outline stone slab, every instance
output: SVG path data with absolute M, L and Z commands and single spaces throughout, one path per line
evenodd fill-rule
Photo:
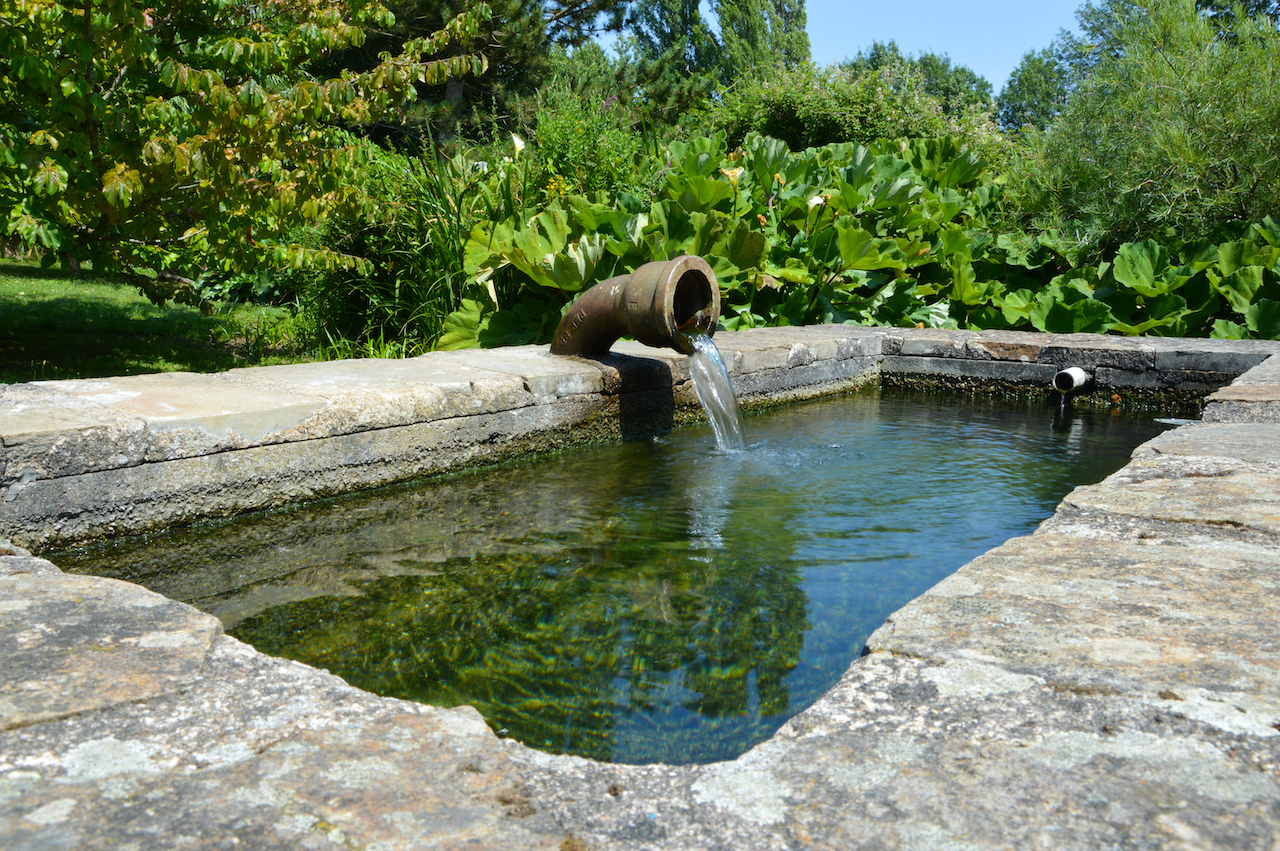
M 40 384 L 0 385 L 0 485 L 0 499 L 12 500 L 24 484 L 38 478 L 46 478 L 139 463 L 145 457 L 151 442 L 142 419 Z
M 1060 368 L 1075 366 L 1090 370 L 1105 367 L 1132 372 L 1141 372 L 1154 369 L 1156 352 L 1141 338 L 1127 338 L 1088 334 L 1063 334 L 1055 336 L 1053 342 L 1045 348 L 1041 356 L 1042 362 L 1050 363 Z
M 378 698 L 349 687 L 339 679 L 298 664 L 263 656 L 225 635 L 214 642 L 205 670 L 185 691 L 0 732 L 0 832 L 6 849 L 175 848 L 471 848 L 558 849 L 568 835 L 529 803 L 528 794 L 504 747 L 472 709 L 440 709 Z
M 1233 459 L 1264 467 L 1280 467 L 1280 424 L 1220 424 L 1190 423 L 1163 433 L 1137 448 L 1133 455 L 1134 461 L 1153 461 L 1161 456 L 1171 456 Z
M 768 741 L 735 761 L 702 767 L 614 766 L 525 752 L 534 806 L 546 809 L 591 849 L 698 849 L 1007 849 L 1190 848 L 1267 849 L 1280 828 L 1276 772 L 1278 736 L 1262 739 L 1224 732 L 1165 707 L 1118 697 L 1064 692 L 991 666 L 935 663 L 877 652 L 853 666 L 837 686 Z
M 1015 539 L 972 562 L 894 614 L 868 641 L 868 649 L 948 663 L 989 665 L 1066 690 L 1184 702 L 1179 711 L 1209 713 L 1220 726 L 1250 735 L 1273 736 L 1280 721 L 1280 659 L 1273 650 L 1280 645 L 1280 552 L 1228 542 L 1211 549 L 1123 542 L 1063 534 L 1039 534 Z
M 745 406 L 750 407 L 761 398 L 774 402 L 789 399 L 799 399 L 828 394 L 842 390 L 851 390 L 877 378 L 879 362 L 875 357 L 825 360 L 783 369 L 765 370 L 734 376 L 735 392 Z
M 1084 514 L 1122 516 L 1185 526 L 1191 529 L 1232 535 L 1251 534 L 1280 543 L 1280 468 L 1255 466 L 1230 459 L 1168 455 L 1145 455 L 1096 485 L 1077 488 L 1064 499 L 1061 510 L 1076 515 Z
M 895 328 L 887 331 L 882 353 L 887 356 L 965 358 L 968 350 L 968 343 L 977 338 L 977 332 L 927 328 Z
M 499 369 L 481 369 L 461 358 L 446 358 L 433 355 L 409 359 L 372 359 L 258 367 L 227 372 L 227 380 L 262 392 L 309 395 L 323 399 L 325 403 L 314 415 L 297 425 L 284 436 L 290 440 L 310 440 L 451 418 L 487 414 L 532 405 L 538 401 L 522 375 Z M 560 375 L 568 383 L 588 373 L 568 364 Z M 542 390 L 556 386 L 544 373 L 537 389 Z
M 1102 389 L 1157 391 L 1173 391 L 1183 394 L 1205 395 L 1230 382 L 1235 375 L 1231 373 L 1209 372 L 1183 369 L 1134 371 L 1104 367 L 1099 367 L 1094 371 L 1095 387 Z
M 979 331 L 966 344 L 966 356 L 984 359 L 1005 360 L 1034 363 L 1040 360 L 1046 347 L 1052 343 L 1054 335 L 1043 333 L 1013 332 L 1006 331 Z
M 566 396 L 601 393 L 605 390 L 604 379 L 597 366 L 577 360 L 550 355 L 547 346 L 528 345 L 488 350 L 473 349 L 430 353 L 417 359 L 434 363 L 465 365 L 479 370 L 494 371 L 521 377 L 527 390 L 539 401 L 547 401 Z
M 1232 340 L 1198 339 L 1190 346 L 1185 338 L 1154 338 L 1143 338 L 1143 345 L 1155 353 L 1155 368 L 1162 371 L 1183 369 L 1196 371 L 1221 372 L 1239 375 L 1257 366 L 1268 357 L 1280 352 L 1280 342 Z
M 537 451 L 547 451 L 585 442 L 596 442 L 634 430 L 642 433 L 661 426 L 643 418 L 653 415 L 649 406 L 636 412 L 565 400 L 554 404 L 530 406 L 483 416 L 450 419 L 334 436 L 325 440 L 297 441 L 33 482 L 26 484 L 14 500 L 0 503 L 0 528 L 10 537 L 31 547 L 52 547 L 107 535 L 136 532 L 244 512 L 373 487 Z M 668 411 L 665 427 L 672 425 Z
M 121 703 L 148 699 L 189 685 L 198 675 L 221 626 L 215 618 L 130 583 L 91 577 L 26 572 L 0 576 L 0 645 L 6 649 L 0 660 L 0 728 L 9 729 Z
M 229 382 L 221 376 L 175 372 L 102 379 L 87 379 L 41 382 L 50 389 L 141 419 L 151 431 L 201 431 L 217 441 L 216 445 L 255 445 L 272 435 L 290 430 L 318 410 L 323 402 L 313 396 L 266 391 Z
M 1265 385 L 1280 386 L 1280 354 L 1272 355 L 1257 365 L 1243 372 L 1232 384 L 1239 386 L 1244 385 Z M 1280 343 L 1276 344 L 1276 350 L 1280 352 Z

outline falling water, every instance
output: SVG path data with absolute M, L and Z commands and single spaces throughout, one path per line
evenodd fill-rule
M 717 446 L 722 451 L 744 450 L 746 445 L 741 411 L 730 380 L 717 348 L 709 336 L 700 332 L 687 335 L 694 351 L 690 356 L 690 373 L 698 399 L 707 413 L 714 432 Z

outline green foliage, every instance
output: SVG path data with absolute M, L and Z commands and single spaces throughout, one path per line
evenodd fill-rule
M 720 31 L 720 76 L 723 81 L 730 82 L 742 76 L 767 71 L 775 66 L 793 68 L 809 61 L 809 43 L 806 27 L 806 16 L 803 0 L 717 0 L 713 5 Z
M 959 115 L 972 108 L 987 110 L 991 107 L 992 89 L 990 82 L 966 66 L 959 65 L 953 66 L 949 55 L 925 52 L 916 57 L 904 56 L 896 42 L 891 39 L 888 43 L 876 42 L 843 64 L 854 73 L 875 72 L 887 68 L 906 68 L 920 75 L 923 91 L 936 98 L 947 115 Z
M 967 244 L 966 229 L 980 226 L 999 193 L 981 183 L 985 165 L 951 138 L 879 144 L 872 148 L 843 143 L 794 155 L 781 141 L 752 133 L 739 151 L 728 154 L 723 134 L 670 144 L 667 167 L 652 200 L 620 194 L 613 203 L 576 196 L 554 201 L 534 218 L 478 225 L 467 248 L 466 271 L 488 287 L 490 299 L 476 298 L 447 320 L 450 331 L 444 345 L 458 347 L 512 339 L 511 328 L 524 328 L 523 343 L 548 339 L 565 305 L 591 282 L 631 271 L 646 262 L 694 253 L 708 258 L 724 292 L 724 323 L 729 328 L 848 320 L 903 321 L 907 315 L 890 315 L 895 308 L 926 309 L 926 301 L 912 295 L 926 266 L 935 278 L 973 273 L 958 255 Z
M 659 60 L 671 64 L 681 73 L 694 75 L 701 74 L 714 74 L 718 64 L 721 46 L 713 30 L 699 9 L 699 0 L 637 0 L 630 21 L 630 27 L 639 55 L 648 60 Z
M 549 197 L 603 191 L 634 190 L 641 179 L 638 172 L 641 157 L 640 138 L 625 124 L 631 116 L 616 96 L 601 98 L 593 92 L 577 95 L 557 84 L 546 93 L 538 111 L 536 141 L 541 175 L 538 183 Z
M 0 16 L 0 204 L 8 232 L 47 252 L 46 259 L 90 260 L 99 271 L 124 274 L 154 300 L 199 301 L 196 284 L 201 275 L 277 267 L 355 267 L 359 260 L 324 247 L 307 248 L 282 239 L 289 229 L 350 205 L 357 199 L 350 178 L 361 154 L 334 129 L 341 123 L 363 123 L 394 111 L 413 98 L 415 84 L 482 70 L 483 58 L 470 54 L 423 60 L 470 36 L 488 11 L 483 4 L 428 36 L 408 42 L 398 57 L 385 56 L 367 73 L 316 81 L 304 70 L 308 60 L 362 40 L 365 26 L 390 22 L 385 9 L 375 3 L 355 2 L 339 8 L 316 0 L 265 6 L 229 2 L 144 4 L 130 0 L 75 6 L 44 0 L 14 0 Z
M 1054 230 L 1038 235 L 1000 232 L 1002 188 L 990 179 L 984 162 L 954 137 L 826 146 L 793 153 L 782 141 L 753 133 L 731 154 L 722 135 L 671 143 L 659 187 L 650 200 L 631 195 L 556 198 L 535 215 L 476 225 L 466 249 L 466 276 L 477 282 L 460 309 L 448 317 L 441 348 L 547 342 L 568 302 L 593 282 L 632 271 L 644 263 L 694 253 L 709 260 L 722 291 L 722 325 L 731 330 L 762 326 L 843 322 L 867 324 L 1162 335 L 1273 336 L 1280 321 L 1280 226 L 1268 218 L 1232 242 L 1166 244 L 1151 240 L 1124 244 L 1101 265 L 1081 265 L 1070 241 Z
M 402 357 L 427 351 L 446 329 L 443 318 L 462 306 L 464 248 L 473 223 L 481 217 L 521 216 L 527 155 L 508 144 L 506 162 L 496 164 L 463 157 L 451 159 L 428 152 L 416 157 L 381 150 L 367 141 L 361 143 L 367 163 L 359 178 L 367 196 L 358 214 L 330 220 L 312 239 L 367 261 L 361 271 L 334 270 L 314 276 L 299 297 L 329 357 L 376 356 Z
M 924 94 L 922 77 L 900 66 L 859 74 L 834 66 L 822 68 L 807 63 L 795 69 L 778 69 L 764 77 L 743 79 L 723 95 L 723 100 L 709 111 L 706 121 L 712 131 L 723 131 L 732 145 L 738 144 L 752 131 L 780 139 L 796 150 L 838 142 L 868 143 L 878 138 L 927 137 L 946 132 L 949 127 L 938 102 Z
M 1229 34 L 1197 12 L 1191 0 L 1135 0 L 1126 18 L 1112 22 L 1109 54 L 1072 93 L 1063 112 L 1047 134 L 1028 136 L 1028 148 L 1009 178 L 1021 215 L 1013 226 L 1064 229 L 1080 241 L 1095 262 L 1125 242 L 1153 237 L 1165 242 L 1221 239 L 1280 209 L 1280 82 L 1273 70 L 1280 65 L 1280 33 L 1270 19 L 1242 16 Z
M 490 64 L 484 76 L 456 77 L 417 85 L 419 100 L 405 114 L 403 124 L 382 124 L 365 128 L 375 140 L 422 145 L 428 140 L 455 143 L 459 137 L 472 141 L 482 138 L 494 122 L 505 131 L 519 131 L 532 117 L 533 98 L 553 73 L 552 54 L 557 50 L 573 49 L 592 43 L 590 38 L 603 31 L 619 32 L 624 25 L 627 0 L 484 0 L 489 10 L 470 41 L 447 50 L 483 52 Z M 345 70 L 362 72 L 378 63 L 381 52 L 397 53 L 406 42 L 437 30 L 454 16 L 474 10 L 481 0 L 389 0 L 386 4 L 395 16 L 395 23 L 373 30 L 364 44 L 336 52 L 316 67 L 317 73 L 336 75 Z
M 1000 93 L 996 118 L 1001 128 L 1007 131 L 1016 131 L 1026 127 L 1044 131 L 1064 108 L 1069 89 L 1070 72 L 1052 49 L 1046 49 L 1039 51 L 1030 51 L 1025 54 Z
M 949 116 L 939 101 L 924 91 L 925 81 L 921 70 L 904 63 L 891 63 L 877 70 L 856 72 L 836 66 L 821 68 L 808 63 L 793 69 L 777 69 L 767 77 L 740 79 L 706 115 L 703 124 L 725 134 L 731 146 L 739 144 L 751 131 L 783 140 L 794 150 L 840 142 L 868 144 L 882 138 L 926 138 L 945 134 L 959 137 L 972 150 L 1001 170 L 1012 147 L 982 109 L 971 108 Z

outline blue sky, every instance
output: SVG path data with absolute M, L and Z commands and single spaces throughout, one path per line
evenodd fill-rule
M 805 0 L 812 60 L 823 65 L 851 57 L 875 41 L 895 40 L 905 54 L 914 55 L 926 51 L 949 55 L 953 63 L 967 66 L 990 81 L 996 95 L 1026 52 L 1047 47 L 1061 28 L 1075 29 L 1074 13 L 1084 0 L 967 0 L 905 0 L 895 4 L 865 0 Z

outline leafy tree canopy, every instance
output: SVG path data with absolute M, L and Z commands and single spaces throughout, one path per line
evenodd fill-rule
M 630 22 L 630 27 L 638 53 L 644 59 L 676 63 L 677 70 L 687 74 L 705 74 L 714 72 L 720 60 L 721 45 L 710 24 L 701 14 L 699 0 L 637 0 Z
M 367 71 L 319 80 L 307 71 L 308 61 L 363 42 L 366 26 L 392 27 L 391 13 L 371 0 L 287 0 L 263 5 L 217 0 L 193 3 L 176 0 L 88 0 L 75 6 L 57 0 L 9 0 L 0 12 L 0 210 L 8 234 L 68 260 L 92 260 L 96 271 L 122 273 L 159 304 L 171 298 L 199 304 L 202 277 L 275 265 L 298 267 L 355 264 L 357 260 L 326 249 L 306 250 L 283 239 L 288 229 L 358 200 L 349 180 L 359 155 L 339 128 L 368 122 L 401 109 L 415 98 L 415 86 L 484 70 L 484 55 L 448 47 L 470 44 L 490 10 L 480 3 L 433 32 L 406 42 L 396 55 L 385 54 Z
M 602 31 L 621 32 L 631 0 L 484 0 L 489 10 L 469 43 L 451 45 L 451 52 L 483 52 L 490 64 L 483 76 L 451 76 L 444 85 L 420 84 L 420 101 L 410 113 L 408 132 L 416 135 L 429 131 L 439 139 L 462 133 L 473 136 L 484 126 L 495 121 L 511 130 L 530 118 L 532 96 L 542 88 L 552 72 L 547 63 L 553 50 L 573 49 L 587 44 Z M 373 29 L 365 43 L 332 53 L 321 68 L 324 74 L 335 75 L 346 69 L 363 73 L 376 65 L 382 52 L 397 53 L 409 41 L 437 31 L 458 15 L 472 12 L 481 0 L 385 0 L 396 19 L 391 26 Z
M 778 67 L 793 69 L 809 60 L 809 44 L 806 26 L 806 14 L 803 0 L 717 0 L 713 6 L 719 26 L 722 51 L 720 64 L 722 81 L 730 82 L 740 76 L 762 69 Z
M 971 107 L 985 108 L 990 106 L 992 98 L 992 87 L 989 81 L 966 66 L 953 64 L 948 55 L 925 52 L 916 57 L 905 56 L 895 41 L 876 42 L 843 64 L 853 72 L 875 71 L 896 66 L 904 66 L 917 72 L 922 79 L 923 90 L 938 100 L 948 115 L 958 114 Z
M 1087 0 L 1075 11 L 1079 32 L 1061 30 L 1049 48 L 1026 53 L 1000 94 L 997 119 L 1006 132 L 1026 127 L 1044 130 L 1061 113 L 1070 94 L 1104 63 L 1119 60 L 1127 49 L 1127 31 L 1134 16 L 1144 14 L 1144 4 L 1133 0 Z M 1213 24 L 1220 35 L 1227 35 L 1240 20 L 1269 19 L 1273 24 L 1280 20 L 1280 0 L 1194 0 L 1194 8 L 1200 16 Z
M 996 118 L 1003 131 L 1015 131 L 1027 126 L 1043 131 L 1063 109 L 1069 91 L 1070 71 L 1054 50 L 1046 48 L 1039 51 L 1028 51 L 1014 70 L 1000 93 Z
M 1058 228 L 1074 234 L 1096 257 L 1127 241 L 1152 237 L 1182 241 L 1219 238 L 1280 211 L 1280 85 L 1274 70 L 1280 66 L 1280 31 L 1268 16 L 1248 16 L 1238 5 L 1230 28 L 1198 9 L 1192 0 L 1134 0 L 1108 31 L 1107 48 L 1086 79 L 1080 80 L 1047 134 L 1028 137 L 1029 147 L 1010 183 L 1033 228 Z

